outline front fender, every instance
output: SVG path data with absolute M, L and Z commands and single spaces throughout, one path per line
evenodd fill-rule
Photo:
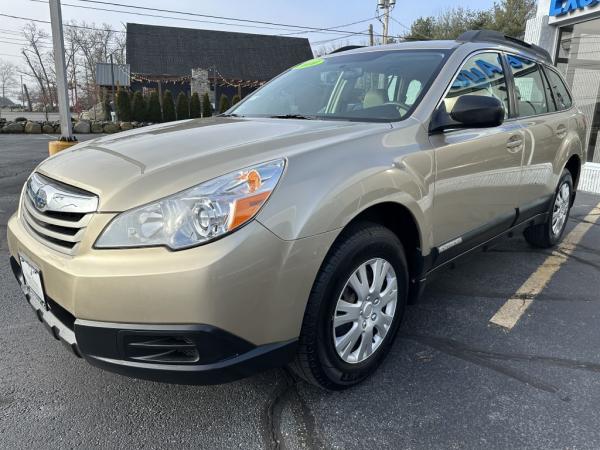
M 363 211 L 379 203 L 390 202 L 402 205 L 410 211 L 416 221 L 423 241 L 420 246 L 427 253 L 431 245 L 431 233 L 428 217 L 432 204 L 432 190 L 435 166 L 433 152 L 420 145 L 419 125 L 415 125 L 399 130 L 392 130 L 362 139 L 358 142 L 298 154 L 289 158 L 285 176 L 265 208 L 259 215 L 258 220 L 280 238 L 286 240 L 299 239 L 342 228 Z M 407 142 L 412 144 L 403 146 Z

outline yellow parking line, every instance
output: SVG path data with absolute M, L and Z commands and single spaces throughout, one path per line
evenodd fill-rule
M 490 323 L 511 330 L 539 294 L 568 259 L 584 236 L 600 218 L 600 202 L 567 236 L 563 241 L 544 262 L 523 284 L 517 291 L 495 314 L 490 320 Z

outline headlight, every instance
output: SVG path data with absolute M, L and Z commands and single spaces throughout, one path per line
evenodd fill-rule
M 166 246 L 174 250 L 186 248 L 209 242 L 238 228 L 252 219 L 266 202 L 276 186 L 283 172 L 285 161 L 281 159 L 240 170 L 214 179 L 187 190 L 147 205 L 119 214 L 106 228 L 96 242 L 95 248 L 108 248 Z

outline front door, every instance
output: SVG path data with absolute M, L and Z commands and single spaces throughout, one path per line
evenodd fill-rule
M 436 173 L 434 199 L 434 242 L 440 253 L 439 263 L 449 259 L 467 248 L 479 244 L 509 228 L 514 221 L 518 204 L 524 134 L 518 122 L 509 120 L 502 125 L 491 128 L 450 130 L 432 135 L 430 139 L 436 155 Z M 466 61 L 443 101 L 447 112 L 451 113 L 457 98 L 463 95 L 479 95 L 496 97 L 505 105 L 505 119 L 510 118 L 509 94 L 501 56 L 495 52 L 484 52 L 471 57 Z

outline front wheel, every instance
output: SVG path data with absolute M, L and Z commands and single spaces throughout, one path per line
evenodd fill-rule
M 342 234 L 329 253 L 318 275 L 310 295 L 302 327 L 297 358 L 291 366 L 296 373 L 307 381 L 325 389 L 337 390 L 347 388 L 360 382 L 373 373 L 389 351 L 401 321 L 407 300 L 408 274 L 404 250 L 398 237 L 388 229 L 377 224 L 363 223 L 351 227 Z
M 564 170 L 553 198 L 552 208 L 547 219 L 544 223 L 532 226 L 528 228 L 524 231 L 524 236 L 528 243 L 536 247 L 543 248 L 550 248 L 557 244 L 561 239 L 565 231 L 570 212 L 573 195 L 573 182 L 571 174 L 568 170 Z

